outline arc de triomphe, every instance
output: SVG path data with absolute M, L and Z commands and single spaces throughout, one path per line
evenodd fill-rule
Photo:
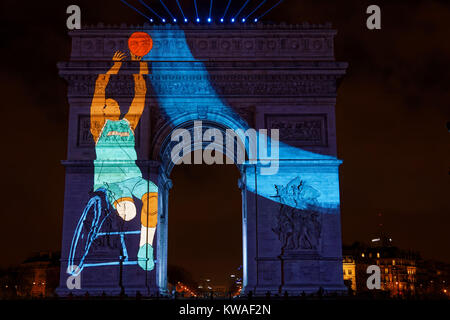
M 122 292 L 134 295 L 138 290 L 143 295 L 167 293 L 167 245 L 169 216 L 168 199 L 172 183 L 169 176 L 174 165 L 170 155 L 174 144 L 170 136 L 176 129 L 185 128 L 194 135 L 203 135 L 209 128 L 225 135 L 227 129 L 278 129 L 280 143 L 276 174 L 264 175 L 261 170 L 268 162 L 250 160 L 237 164 L 241 174 L 238 184 L 242 192 L 243 278 L 243 292 L 258 294 L 288 292 L 292 294 L 314 292 L 321 288 L 331 291 L 343 291 L 339 187 L 338 169 L 341 161 L 337 159 L 335 113 L 337 82 L 344 74 L 348 64 L 335 61 L 333 44 L 336 31 L 329 25 L 267 25 L 259 23 L 252 25 L 188 25 L 184 27 L 170 26 L 96 26 L 70 32 L 72 47 L 70 60 L 58 64 L 60 75 L 68 82 L 69 124 L 67 160 L 63 161 L 66 172 L 60 287 L 57 291 L 64 295 L 71 291 L 75 294 L 118 294 Z M 146 83 L 145 108 L 134 132 L 137 164 L 145 181 L 152 182 L 158 187 L 157 224 L 153 243 L 154 253 L 154 268 L 144 269 L 138 264 L 140 218 L 124 221 L 93 188 L 96 152 L 92 131 L 91 106 L 98 76 L 107 72 L 113 64 L 111 59 L 116 51 L 128 52 L 128 38 L 136 31 L 148 33 L 153 40 L 153 50 L 141 61 L 147 61 L 150 72 L 143 76 Z M 113 97 L 120 105 L 122 114 L 126 113 L 135 93 L 133 77 L 138 71 L 138 62 L 125 59 L 118 74 L 112 74 L 105 90 L 106 97 Z M 205 149 L 205 142 L 192 143 L 192 153 Z M 141 199 L 135 199 L 137 216 L 141 211 Z

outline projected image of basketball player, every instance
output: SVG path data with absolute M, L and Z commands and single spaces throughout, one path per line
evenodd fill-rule
M 138 253 L 138 263 L 141 268 L 148 271 L 154 269 L 153 246 L 153 240 L 157 223 L 157 197 L 158 188 L 153 182 L 143 179 L 141 171 L 136 164 L 137 156 L 135 148 L 135 131 L 144 110 L 145 98 L 147 90 L 144 75 L 148 73 L 147 62 L 141 61 L 141 57 L 136 56 L 131 51 L 131 60 L 139 61 L 140 67 L 139 74 L 133 74 L 135 95 L 126 114 L 122 119 L 119 105 L 116 100 L 106 97 L 105 92 L 111 75 L 117 75 L 126 55 L 118 50 L 113 57 L 113 65 L 106 74 L 100 74 L 97 78 L 95 85 L 95 91 L 91 106 L 91 132 L 95 142 L 96 158 L 94 162 L 94 190 L 104 187 L 108 194 L 108 199 L 117 211 L 118 215 L 125 221 L 130 221 L 136 217 L 136 208 L 133 197 L 142 200 L 140 241 Z

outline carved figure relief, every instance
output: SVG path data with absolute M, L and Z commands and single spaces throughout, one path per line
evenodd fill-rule
M 317 200 L 320 194 L 320 192 L 306 183 L 297 176 L 286 185 L 274 185 L 277 193 L 274 197 L 280 198 L 281 206 L 276 218 L 276 226 L 272 229 L 277 235 L 282 244 L 282 250 L 317 250 L 319 246 L 322 226 L 321 217 Z

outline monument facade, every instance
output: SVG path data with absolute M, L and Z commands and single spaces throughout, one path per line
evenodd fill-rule
M 345 74 L 347 63 L 334 61 L 334 37 L 337 32 L 328 25 L 267 25 L 259 23 L 254 25 L 116 26 L 94 26 L 71 32 L 72 49 L 69 61 L 58 64 L 60 74 L 68 83 L 69 123 L 67 160 L 63 161 L 66 173 L 61 269 L 59 294 L 135 294 L 139 291 L 143 295 L 167 294 L 167 260 L 169 215 L 168 200 L 172 183 L 170 177 L 174 164 L 172 153 L 175 143 L 173 133 L 178 129 L 186 129 L 194 138 L 210 130 L 225 138 L 227 130 L 242 132 L 268 130 L 267 135 L 259 134 L 257 138 L 270 141 L 271 150 L 265 160 L 260 154 L 253 160 L 247 147 L 245 162 L 235 161 L 241 174 L 238 184 L 242 192 L 243 292 L 259 295 L 284 293 L 297 294 L 315 292 L 321 287 L 325 290 L 343 292 L 339 186 L 339 167 L 342 161 L 337 159 L 335 113 L 338 80 Z M 125 58 L 116 52 L 128 53 L 129 39 L 134 32 L 145 32 L 152 38 L 152 51 L 140 59 Z M 189 151 L 201 153 L 209 144 L 204 141 L 196 144 L 194 140 Z M 276 171 L 265 175 L 263 170 L 276 162 Z M 273 128 L 279 131 L 279 143 L 269 133 Z M 245 146 L 245 135 L 237 135 L 236 139 Z M 110 115 L 113 107 L 119 110 L 115 118 Z M 232 152 L 227 144 L 222 153 Z

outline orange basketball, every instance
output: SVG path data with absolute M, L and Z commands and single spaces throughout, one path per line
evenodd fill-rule
M 143 32 L 135 32 L 129 37 L 128 41 L 128 45 L 131 53 L 137 56 L 142 57 L 149 53 L 153 46 L 153 42 L 152 39 L 147 33 Z

